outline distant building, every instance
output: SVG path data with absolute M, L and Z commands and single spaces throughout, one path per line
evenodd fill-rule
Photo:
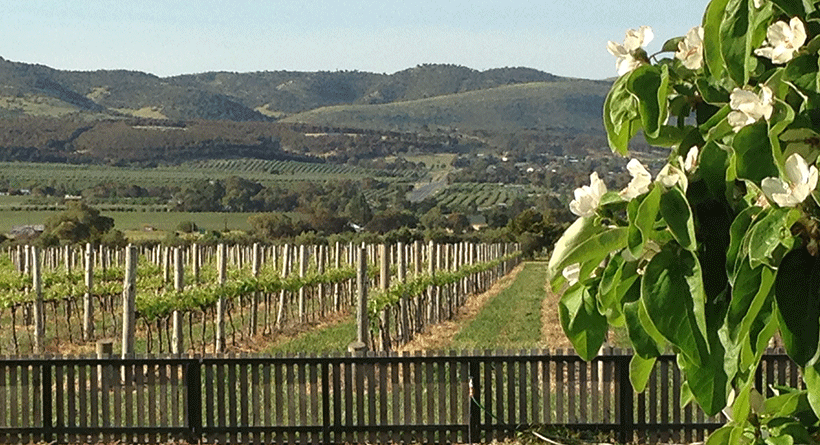
M 41 224 L 35 225 L 28 225 L 16 226 L 12 227 L 8 234 L 9 237 L 16 239 L 31 239 L 37 237 L 44 232 L 45 226 Z

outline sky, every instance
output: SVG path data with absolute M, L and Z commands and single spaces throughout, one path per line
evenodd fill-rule
M 708 0 L 470 0 L 352 0 L 330 1 L 308 0 L 131 0 L 5 0 L 0 17 L 0 58 L 70 70 L 129 69 L 165 76 L 213 71 L 323 71 L 354 70 L 389 74 L 426 63 L 443 63 L 461 65 L 480 70 L 505 67 L 530 67 L 561 76 L 599 79 L 617 76 L 614 58 L 605 50 L 608 39 L 622 43 L 626 29 L 650 25 L 656 36 L 647 49 L 650 54 L 658 50 L 666 39 L 685 34 L 691 27 L 700 24 Z

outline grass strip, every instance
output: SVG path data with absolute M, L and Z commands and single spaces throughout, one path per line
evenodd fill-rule
M 333 324 L 321 329 L 314 329 L 300 334 L 293 338 L 281 343 L 272 346 L 264 351 L 264 353 L 284 353 L 288 354 L 304 352 L 309 353 L 336 352 L 346 352 L 348 345 L 356 339 L 356 322 L 354 316 L 339 323 Z
M 524 265 L 524 269 L 520 272 L 513 283 L 490 300 L 473 320 L 454 336 L 450 349 L 484 349 L 488 348 L 519 349 L 540 347 L 541 331 L 541 302 L 546 297 L 545 286 L 547 262 L 529 262 Z

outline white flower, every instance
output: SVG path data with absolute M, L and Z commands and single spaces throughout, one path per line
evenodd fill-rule
M 755 8 L 759 8 L 758 9 L 762 7 L 763 3 L 764 0 L 755 0 L 753 1 Z
M 799 18 L 795 17 L 790 20 L 789 24 L 783 21 L 779 21 L 769 26 L 767 30 L 767 39 L 763 46 L 753 51 L 757 55 L 771 59 L 774 64 L 783 64 L 791 60 L 799 49 L 806 41 L 806 33 L 804 25 Z
M 688 180 L 685 173 L 679 168 L 668 162 L 658 174 L 656 178 L 656 181 L 661 183 L 664 187 L 669 188 L 673 187 L 677 184 L 680 184 L 681 190 L 686 191 L 688 184 Z M 682 163 L 682 159 L 678 159 L 679 163 Z
M 607 191 L 606 186 L 603 181 L 599 179 L 597 172 L 593 172 L 590 176 L 590 185 L 581 187 L 575 189 L 574 194 L 575 199 L 570 202 L 570 208 L 571 212 L 578 216 L 584 217 L 588 217 L 593 215 L 597 209 L 601 198 Z
M 687 172 L 692 172 L 696 168 L 698 164 L 698 160 L 699 150 L 697 146 L 692 146 L 689 150 L 683 164 L 684 170 Z
M 647 192 L 652 181 L 651 175 L 641 163 L 636 159 L 631 159 L 627 165 L 627 169 L 631 175 L 632 178 L 627 187 L 620 192 L 620 196 L 626 200 L 630 200 Z
M 729 124 L 733 127 L 735 132 L 739 131 L 742 127 L 754 123 L 762 117 L 767 120 L 771 117 L 773 110 L 773 91 L 767 86 L 763 84 L 759 94 L 755 94 L 751 91 L 735 88 L 730 95 L 730 106 L 733 111 L 727 116 Z
M 635 57 L 635 51 L 641 48 L 650 42 L 654 37 L 652 29 L 648 26 L 641 26 L 638 30 L 632 29 L 627 30 L 623 46 L 612 41 L 608 42 L 607 47 L 608 51 L 616 58 L 616 66 L 619 76 L 629 72 L 640 66 L 643 62 Z
M 675 55 L 677 59 L 681 60 L 683 65 L 690 70 L 695 70 L 700 69 L 703 65 L 703 47 L 704 29 L 700 26 L 696 26 L 690 30 L 678 44 L 678 49 Z
M 568 266 L 563 269 L 562 274 L 569 284 L 571 286 L 575 284 L 579 281 L 580 273 L 580 263 L 575 263 Z
M 777 204 L 782 207 L 793 207 L 803 202 L 816 187 L 818 180 L 818 169 L 813 165 L 809 167 L 801 155 L 794 153 L 786 160 L 785 167 L 788 183 L 777 177 L 768 177 L 764 179 L 761 184 L 761 188 L 768 198 Z

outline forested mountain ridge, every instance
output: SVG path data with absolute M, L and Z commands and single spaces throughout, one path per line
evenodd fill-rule
M 70 162 L 147 165 L 202 159 L 249 158 L 344 162 L 406 152 L 465 151 L 464 142 L 508 150 L 526 140 L 531 149 L 571 138 L 588 150 L 600 150 L 603 131 L 600 118 L 603 101 L 612 82 L 565 78 L 529 68 L 502 68 L 480 71 L 456 65 L 422 65 L 388 75 L 355 71 L 317 72 L 270 71 L 249 73 L 213 72 L 165 77 L 127 70 L 65 71 L 41 65 L 0 60 L 0 161 Z M 356 132 L 356 138 L 320 138 L 308 136 Z
M 348 104 L 381 104 L 440 96 L 531 82 L 550 82 L 563 79 L 551 74 L 528 68 L 503 68 L 480 71 L 456 65 L 422 65 L 392 74 L 381 74 L 353 71 L 319 72 L 270 71 L 247 73 L 218 72 L 162 77 L 140 72 L 123 70 L 63 71 L 40 65 L 0 60 L 0 107 L 8 115 L 48 114 L 46 107 L 24 107 L 25 102 L 57 100 L 64 115 L 71 109 L 78 112 L 122 114 L 157 118 L 180 119 L 261 120 L 302 112 L 325 106 Z

